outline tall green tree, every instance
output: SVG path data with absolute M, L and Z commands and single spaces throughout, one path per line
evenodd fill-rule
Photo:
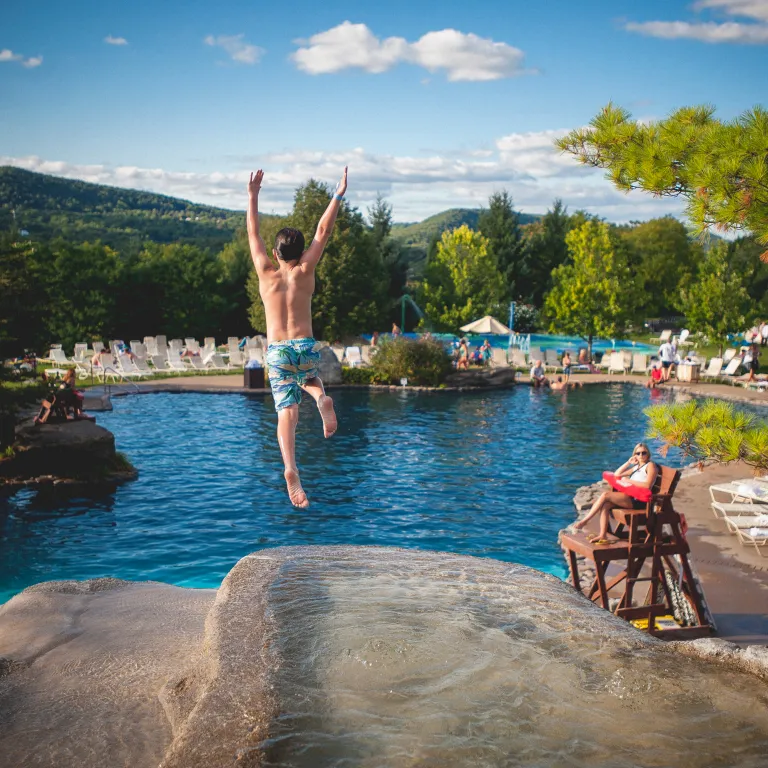
M 545 296 L 552 289 L 552 274 L 554 269 L 567 261 L 569 257 L 566 242 L 566 235 L 572 227 L 571 219 L 561 199 L 556 199 L 551 207 L 540 221 L 527 225 L 524 229 L 521 250 L 520 270 L 516 282 L 517 291 L 513 298 L 529 303 L 537 307 L 543 306 Z
M 581 163 L 607 170 L 606 176 L 621 190 L 642 189 L 658 196 L 681 196 L 687 199 L 687 215 L 699 231 L 705 231 L 711 224 L 721 230 L 747 230 L 753 232 L 761 243 L 768 244 L 768 110 L 758 106 L 731 121 L 720 121 L 714 117 L 714 107 L 706 106 L 680 108 L 664 120 L 647 123 L 635 122 L 627 110 L 609 104 L 590 122 L 590 127 L 575 130 L 555 143 L 561 150 L 574 154 Z M 763 254 L 768 261 L 768 251 Z
M 514 209 L 512 197 L 504 190 L 490 195 L 488 209 L 481 212 L 478 221 L 478 230 L 488 241 L 488 249 L 504 282 L 504 301 L 510 301 L 518 296 L 518 278 L 520 271 L 520 262 L 523 250 L 521 233 L 518 214 Z
M 567 234 L 566 241 L 572 262 L 556 267 L 553 273 L 553 288 L 546 298 L 545 311 L 550 319 L 550 330 L 575 334 L 583 338 L 588 344 L 588 353 L 591 359 L 593 339 L 598 336 L 610 338 L 622 335 L 634 312 L 636 301 L 636 292 L 627 263 L 615 247 L 609 226 L 606 222 L 588 221 Z
M 444 232 L 437 246 L 435 255 L 426 265 L 424 279 L 420 287 L 419 302 L 426 314 L 438 330 L 454 332 L 461 326 L 484 315 L 500 312 L 504 289 L 504 282 L 489 251 L 488 238 L 464 225 L 450 232 Z
M 683 312 L 680 305 L 680 286 L 688 283 L 695 272 L 697 260 L 701 257 L 701 244 L 692 240 L 685 226 L 679 221 L 670 216 L 637 223 L 618 229 L 618 234 L 627 247 L 632 272 L 641 295 L 642 309 L 646 316 L 655 317 Z
M 17 232 L 10 230 L 0 233 L 0 360 L 21 355 L 25 349 L 39 350 L 46 341 L 45 322 L 47 302 L 47 288 L 46 275 L 39 267 L 39 257 L 36 246 L 20 237 Z
M 743 330 L 746 324 L 746 311 L 750 304 L 750 298 L 744 285 L 742 275 L 734 269 L 729 260 L 729 246 L 725 243 L 718 243 L 708 251 L 699 264 L 695 279 L 681 290 L 681 305 L 690 326 L 706 334 L 720 345 L 720 353 L 727 342 L 728 334 Z

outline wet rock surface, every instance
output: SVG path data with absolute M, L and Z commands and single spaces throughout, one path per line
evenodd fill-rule
M 319 375 L 325 385 L 336 385 L 342 383 L 342 371 L 341 364 L 332 349 L 328 346 L 324 346 L 319 349 L 320 361 L 318 366 L 319 370 Z
M 259 551 L 238 561 L 217 592 L 105 579 L 88 582 L 58 582 L 34 586 L 0 607 L 0 766 L 103 766 L 253 766 L 510 765 L 510 755 L 525 755 L 525 764 L 623 767 L 668 764 L 696 768 L 717 764 L 753 768 L 763 765 L 768 743 L 765 682 L 741 670 L 758 671 L 762 656 L 751 649 L 747 663 L 733 663 L 733 646 L 710 641 L 665 645 L 595 606 L 556 578 L 515 564 L 455 555 L 378 547 L 289 547 Z M 693 659 L 676 652 L 675 645 L 696 646 Z M 648 751 L 649 732 L 663 752 Z
M 15 455 L 12 459 L 0 463 L 0 482 L 13 485 L 34 482 L 49 483 L 58 480 L 93 482 L 126 480 L 136 476 L 136 470 L 116 453 L 114 435 L 93 421 L 85 419 L 35 425 L 28 423 L 16 429 Z
M 517 372 L 511 368 L 500 368 L 496 369 L 488 368 L 464 370 L 451 373 L 445 380 L 446 387 L 457 387 L 501 388 L 513 386 L 516 382 Z

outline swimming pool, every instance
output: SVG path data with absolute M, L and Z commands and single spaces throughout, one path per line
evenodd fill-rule
M 340 418 L 339 434 L 324 441 L 319 417 L 309 403 L 302 403 L 297 452 L 303 482 L 313 504 L 309 510 L 294 510 L 287 500 L 275 435 L 276 418 L 271 398 L 230 394 L 157 394 L 114 398 L 114 412 L 99 414 L 97 421 L 115 434 L 116 444 L 140 470 L 139 479 L 109 492 L 71 498 L 47 498 L 26 490 L 0 502 L 0 602 L 35 582 L 57 579 L 84 579 L 102 576 L 156 580 L 192 587 L 215 587 L 240 557 L 256 549 L 285 544 L 372 544 L 449 551 L 519 562 L 561 576 L 566 575 L 556 533 L 575 518 L 571 500 L 577 487 L 598 480 L 602 470 L 622 463 L 646 430 L 642 408 L 651 401 L 647 389 L 616 384 L 560 393 L 541 392 L 524 387 L 486 393 L 419 393 L 404 391 L 339 390 L 334 393 Z M 681 457 L 672 451 L 664 463 L 677 464 Z

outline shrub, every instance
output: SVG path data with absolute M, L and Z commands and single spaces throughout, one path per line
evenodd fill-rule
M 438 386 L 452 370 L 451 362 L 442 345 L 436 341 L 416 340 L 399 338 L 382 345 L 372 361 L 373 380 L 380 383 L 399 384 L 402 378 L 408 378 L 408 384 L 426 386 Z
M 373 371 L 371 368 L 358 368 L 342 367 L 342 383 L 347 384 L 370 384 L 374 382 Z

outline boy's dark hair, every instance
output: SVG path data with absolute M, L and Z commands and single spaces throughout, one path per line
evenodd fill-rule
M 304 251 L 305 241 L 302 232 L 294 228 L 287 227 L 280 230 L 276 235 L 274 248 L 278 256 L 281 260 L 288 261 L 299 259 Z

